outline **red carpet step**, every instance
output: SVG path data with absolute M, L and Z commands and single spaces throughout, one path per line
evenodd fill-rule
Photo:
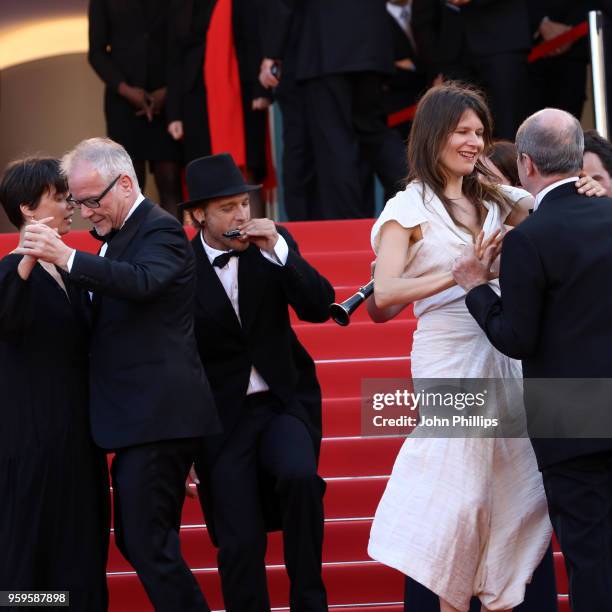
M 368 561 L 367 547 L 371 525 L 371 518 L 361 520 L 335 520 L 326 522 L 325 531 L 323 561 L 330 563 L 336 563 L 348 561 Z M 216 550 L 211 543 L 205 526 L 200 525 L 181 528 L 181 547 L 185 558 L 191 567 L 206 568 L 216 568 Z M 282 534 L 278 531 L 269 535 L 266 563 L 270 565 L 281 565 L 283 561 Z M 119 552 L 115 546 L 112 538 L 108 570 L 112 572 L 120 572 L 131 571 L 132 568 Z
M 294 329 L 298 337 L 312 356 L 316 355 L 318 360 L 366 358 L 373 357 L 409 357 L 412 346 L 412 336 L 416 327 L 416 319 L 406 320 L 389 321 L 383 325 L 376 325 L 369 322 L 354 322 L 345 328 L 338 325 L 296 325 Z
M 372 561 L 324 564 L 323 573 L 328 592 L 329 605 L 349 605 L 357 603 L 368 603 L 377 604 L 387 602 L 398 602 L 403 600 L 403 577 L 397 572 Z M 117 612 L 121 610 L 138 611 L 151 609 L 145 594 L 135 574 L 131 572 L 126 574 L 109 574 L 109 583 L 112 611 Z M 287 606 L 289 585 L 284 566 L 270 566 L 268 570 L 268 582 L 272 607 Z M 223 609 L 217 569 L 194 569 L 194 573 L 212 609 Z

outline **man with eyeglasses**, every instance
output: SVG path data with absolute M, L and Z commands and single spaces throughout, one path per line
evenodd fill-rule
M 179 544 L 179 530 L 185 480 L 195 455 L 199 452 L 203 435 L 219 433 L 218 418 L 208 383 L 199 359 L 193 332 L 193 301 L 195 289 L 195 265 L 193 253 L 179 221 L 141 195 L 132 162 L 124 148 L 108 139 L 96 138 L 84 141 L 62 159 L 62 168 L 68 180 L 71 202 L 81 209 L 82 217 L 90 221 L 103 244 L 98 255 L 77 251 L 64 244 L 55 231 L 39 223 L 27 230 L 22 252 L 63 267 L 74 282 L 91 293 L 93 321 L 90 355 L 90 415 L 93 438 L 100 447 L 115 453 L 111 470 L 113 482 L 115 539 L 120 550 L 134 567 L 156 611 L 209 611 L 198 585 L 182 557 Z

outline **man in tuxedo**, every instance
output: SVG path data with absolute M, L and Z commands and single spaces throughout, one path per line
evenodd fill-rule
M 593 391 L 601 384 L 579 380 L 612 378 L 612 287 L 608 281 L 612 276 L 612 198 L 588 198 L 575 192 L 574 182 L 583 165 L 583 134 L 580 124 L 569 112 L 548 108 L 528 118 L 517 132 L 518 166 L 522 184 L 535 196 L 534 213 L 504 238 L 500 271 L 501 299 L 486 283 L 496 249 L 493 242 L 479 260 L 472 249 L 455 262 L 453 272 L 458 284 L 468 291 L 465 303 L 496 349 L 522 361 L 525 380 L 525 404 L 530 435 L 542 474 L 551 518 L 568 569 L 571 607 L 574 612 L 612 609 L 612 437 L 571 437 L 573 430 L 563 437 L 553 437 L 568 416 L 578 415 L 578 422 L 595 414 L 599 419 L 590 435 L 609 436 L 603 416 L 609 418 L 609 397 L 601 401 Z M 550 410 L 544 427 L 536 419 L 542 408 Z M 550 397 L 558 403 L 552 406 L 540 402 Z M 563 389 L 563 395 L 555 391 L 558 386 Z
M 200 363 L 193 334 L 193 301 L 195 290 L 195 261 L 182 227 L 176 219 L 141 195 L 133 166 L 125 148 L 107 139 L 95 138 L 82 142 L 61 161 L 70 189 L 70 200 L 94 226 L 94 234 L 104 242 L 98 256 L 71 249 L 47 226 L 33 227 L 25 243 L 28 252 L 67 271 L 70 279 L 88 291 L 92 299 L 93 321 L 90 355 L 90 415 L 93 438 L 99 446 L 115 453 L 112 465 L 115 537 L 118 547 L 136 571 L 156 611 L 209 611 L 196 581 L 182 557 L 179 544 L 179 531 L 185 480 L 195 455 L 201 450 L 202 436 L 219 432 L 218 418 L 206 376 Z
M 328 307 L 335 297 L 331 284 L 302 258 L 290 234 L 267 219 L 250 219 L 249 196 L 258 187 L 247 185 L 230 155 L 223 154 L 192 161 L 186 172 L 190 201 L 182 205 L 200 230 L 192 242 L 198 277 L 195 313 L 195 333 L 201 358 L 210 381 L 223 425 L 223 434 L 206 440 L 204 451 L 196 463 L 196 470 L 202 482 L 199 492 L 210 535 L 219 549 L 218 562 L 227 612 L 262 612 L 270 609 L 265 570 L 266 530 L 283 528 L 285 561 L 290 581 L 290 605 L 292 610 L 327 611 L 326 594 L 322 580 L 323 496 L 325 485 L 316 472 L 321 438 L 321 394 L 313 362 L 291 328 L 287 306 L 292 306 L 300 319 L 318 323 L 328 319 Z M 239 229 L 239 237 L 230 238 L 223 233 Z
M 262 68 L 259 80 L 269 87 L 276 87 L 280 80 L 272 74 L 272 66 L 277 65 L 284 71 L 284 60 L 290 58 L 305 102 L 314 157 L 319 202 L 324 219 L 371 217 L 374 213 L 371 199 L 365 196 L 361 159 L 367 160 L 381 182 L 388 198 L 395 194 L 406 175 L 405 148 L 399 135 L 387 127 L 383 91 L 384 79 L 394 73 L 393 50 L 385 1 L 379 0 L 310 0 L 306 3 L 295 0 L 275 0 L 266 5 L 267 17 L 271 25 L 265 31 Z

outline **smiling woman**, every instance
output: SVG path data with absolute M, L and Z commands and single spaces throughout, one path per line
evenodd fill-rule
M 105 454 L 95 447 L 89 432 L 88 410 L 88 305 L 81 292 L 53 265 L 13 253 L 0 260 L 0 386 L 3 392 L 0 407 L 0 499 L 7 501 L 0 505 L 0 585 L 9 590 L 47 590 L 70 591 L 70 608 L 80 612 L 101 612 L 107 609 L 105 566 L 108 542 L 107 508 L 109 491 Z M 0 182 L 0 202 L 20 232 L 20 246 L 27 245 L 24 227 L 46 223 L 61 235 L 69 230 L 73 208 L 66 200 L 67 187 L 56 158 L 31 158 L 15 162 L 7 168 Z
M 465 307 L 465 291 L 456 285 L 450 271 L 454 261 L 467 249 L 479 250 L 483 232 L 494 245 L 496 236 L 521 201 L 531 199 L 522 189 L 497 186 L 481 177 L 490 175 L 479 159 L 491 143 L 492 120 L 482 96 L 477 91 L 452 83 L 429 89 L 418 105 L 408 145 L 410 174 L 408 187 L 390 200 L 372 229 L 372 244 L 377 255 L 374 299 L 367 306 L 377 321 L 391 318 L 411 302 L 418 321 L 411 352 L 412 379 L 481 378 L 504 378 L 509 389 L 521 375 L 521 364 L 496 352 Z M 526 585 L 549 544 L 551 532 L 541 478 L 530 441 L 521 439 L 423 437 L 417 433 L 405 439 L 373 523 L 368 551 L 374 559 L 401 571 L 438 595 L 441 612 L 467 611 L 472 594 L 480 598 L 484 610 L 510 610 L 523 600 Z M 525 543 L 509 550 L 506 543 L 516 541 Z

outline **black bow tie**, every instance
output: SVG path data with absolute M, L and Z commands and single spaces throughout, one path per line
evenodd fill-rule
M 119 233 L 119 229 L 112 229 L 110 232 L 103 236 L 100 236 L 94 229 L 89 232 L 92 237 L 101 242 L 108 243 Z
M 242 252 L 235 250 L 230 250 L 218 256 L 213 260 L 212 265 L 215 267 L 221 268 L 225 267 L 228 263 L 231 257 L 239 257 Z

